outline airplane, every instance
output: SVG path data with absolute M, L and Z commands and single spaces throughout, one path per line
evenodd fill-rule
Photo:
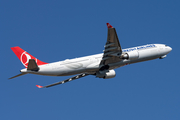
M 21 73 L 13 77 L 9 78 L 10 79 L 21 76 L 27 74 L 32 74 L 50 76 L 64 76 L 77 75 L 75 76 L 70 78 L 59 82 L 44 86 L 36 85 L 39 88 L 46 88 L 61 84 L 81 78 L 89 75 L 93 75 L 99 78 L 107 79 L 109 78 L 113 78 L 117 75 L 116 74 L 114 69 L 130 64 L 146 61 L 155 59 L 159 58 L 162 59 L 166 57 L 169 52 L 171 52 L 172 48 L 164 44 L 149 44 L 130 48 L 122 49 L 116 31 L 116 29 L 112 27 L 113 26 L 106 22 L 108 30 L 107 41 L 104 47 L 105 47 L 103 53 L 72 59 L 67 59 L 63 61 L 61 61 L 50 63 L 43 62 L 39 60 L 19 47 L 18 46 L 10 48 L 12 49 L 12 50 L 16 55 L 25 67 L 24 69 L 20 70 Z

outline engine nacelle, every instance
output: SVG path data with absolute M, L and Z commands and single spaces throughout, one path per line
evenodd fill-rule
M 102 78 L 106 79 L 113 78 L 117 75 L 116 74 L 114 70 L 111 70 L 107 71 L 99 71 L 96 73 L 96 77 Z
M 124 59 L 132 60 L 137 59 L 139 58 L 139 54 L 138 51 L 132 51 L 128 52 L 122 55 L 121 58 Z

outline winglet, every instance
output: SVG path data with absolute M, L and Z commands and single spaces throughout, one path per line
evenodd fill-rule
M 108 23 L 106 23 L 108 28 L 114 28 Z
M 37 85 L 35 85 L 39 88 L 43 88 L 43 86 Z

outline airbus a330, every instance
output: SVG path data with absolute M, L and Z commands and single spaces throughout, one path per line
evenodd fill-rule
M 159 58 L 161 59 L 165 58 L 168 53 L 172 50 L 172 48 L 164 44 L 149 44 L 130 48 L 124 49 L 123 50 L 121 46 L 115 29 L 109 23 L 107 23 L 108 30 L 107 41 L 104 47 L 105 47 L 103 53 L 72 59 L 67 59 L 63 61 L 56 62 L 50 63 L 43 62 L 39 60 L 19 47 L 13 47 L 11 48 L 12 50 L 20 60 L 25 67 L 24 69 L 20 70 L 20 74 L 13 77 L 9 78 L 10 79 L 27 74 L 45 75 L 48 76 L 66 76 L 75 75 L 75 76 L 65 80 L 59 82 L 44 86 L 36 85 L 38 88 L 46 88 L 57 85 L 61 84 L 74 80 L 84 77 L 88 75 L 93 75 L 99 78 L 103 78 L 105 79 L 112 78 L 116 76 L 114 69 L 130 64 L 151 60 Z

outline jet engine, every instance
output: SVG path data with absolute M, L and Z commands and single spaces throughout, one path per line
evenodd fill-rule
M 138 51 L 131 51 L 129 52 L 128 52 L 122 55 L 121 58 L 124 59 L 133 60 L 139 58 L 139 54 Z
M 110 70 L 106 71 L 99 71 L 96 73 L 96 77 L 102 78 L 106 79 L 113 78 L 117 75 L 116 74 L 114 70 Z

